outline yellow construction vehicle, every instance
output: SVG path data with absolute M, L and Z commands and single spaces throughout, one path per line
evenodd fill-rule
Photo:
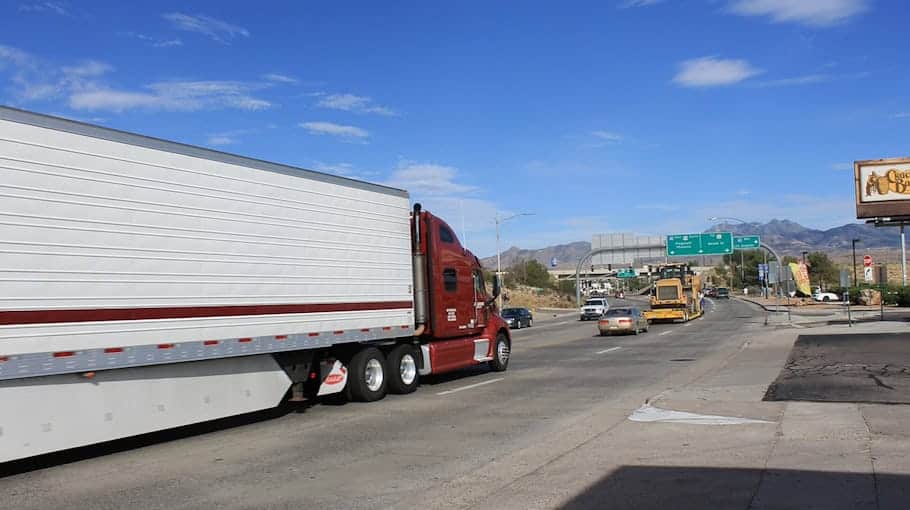
M 686 322 L 701 316 L 703 312 L 701 304 L 702 294 L 702 286 L 700 278 L 685 264 L 667 264 L 658 267 L 659 277 L 652 287 L 650 298 L 650 309 L 644 312 L 645 317 L 649 322 L 666 321 L 678 321 Z

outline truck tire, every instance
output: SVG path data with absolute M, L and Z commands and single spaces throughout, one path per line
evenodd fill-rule
M 382 399 L 386 394 L 388 386 L 388 373 L 386 360 L 381 351 L 374 347 L 366 347 L 354 354 L 348 366 L 349 370 L 348 391 L 351 401 L 372 402 Z
M 503 333 L 499 333 L 496 338 L 493 354 L 493 360 L 489 361 L 489 366 L 492 371 L 499 372 L 505 371 L 507 369 L 510 358 L 510 344 L 508 339 Z
M 414 392 L 417 388 L 419 384 L 419 376 L 417 366 L 417 352 L 412 345 L 399 345 L 392 350 L 387 357 L 388 375 L 388 386 L 389 392 L 396 394 L 406 394 Z

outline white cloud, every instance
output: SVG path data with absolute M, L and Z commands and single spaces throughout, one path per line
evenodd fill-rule
M 64 75 L 76 78 L 82 78 L 97 77 L 107 73 L 113 70 L 113 67 L 103 62 L 92 60 L 88 60 L 74 66 L 65 66 L 60 69 Z
M 369 137 L 369 132 L 361 128 L 355 126 L 345 125 L 322 121 L 312 121 L 298 124 L 311 134 L 316 135 L 325 135 L 336 136 L 341 138 L 350 140 L 355 139 L 364 139 Z
M 711 56 L 687 60 L 680 63 L 680 70 L 672 80 L 679 85 L 687 87 L 710 87 L 730 85 L 737 83 L 764 72 L 754 67 L 745 60 L 737 59 L 724 59 Z
M 831 26 L 842 23 L 859 14 L 868 8 L 868 0 L 732 0 L 729 5 L 729 9 L 732 13 L 745 16 L 768 16 L 775 22 L 790 22 L 819 27 Z
M 152 47 L 163 48 L 181 46 L 183 45 L 183 41 L 178 38 L 165 38 L 157 37 L 135 32 L 125 32 L 121 34 L 143 41 Z
M 831 169 L 839 171 L 853 170 L 855 166 L 851 163 L 835 163 L 831 165 Z
M 177 111 L 192 111 L 218 109 L 262 110 L 273 106 L 269 101 L 252 96 L 251 92 L 260 86 L 254 84 L 232 81 L 170 81 L 153 83 L 146 86 L 147 91 L 123 91 L 104 88 L 76 92 L 69 97 L 69 104 L 75 110 L 104 110 L 118 112 L 134 109 Z
M 20 4 L 19 11 L 24 12 L 36 12 L 58 14 L 56 15 L 67 16 L 70 14 L 64 6 L 63 4 L 56 2 L 51 2 L 47 1 L 45 2 L 37 2 L 25 4 Z
M 892 115 L 892 118 L 910 118 L 910 112 L 899 112 Z
M 177 12 L 173 13 L 168 13 L 161 15 L 164 19 L 170 22 L 175 29 L 202 34 L 217 42 L 224 44 L 228 44 L 236 38 L 241 37 L 246 38 L 250 36 L 249 30 L 206 15 L 190 15 Z
M 397 116 L 396 112 L 384 106 L 374 104 L 370 97 L 353 95 L 354 94 L 320 94 L 321 99 L 317 102 L 317 106 L 326 108 L 359 113 L 368 113 L 389 116 Z
M 456 182 L 458 170 L 453 167 L 430 163 L 420 163 L 404 161 L 395 169 L 386 184 L 393 187 L 404 189 L 420 195 L 429 196 L 441 196 L 467 193 L 477 190 L 475 186 L 467 185 Z
M 665 0 L 627 0 L 619 4 L 619 8 L 628 8 L 648 6 L 655 5 L 664 1 Z
M 775 87 L 794 86 L 814 84 L 829 81 L 832 76 L 825 74 L 810 74 L 812 75 L 807 75 L 780 79 L 765 81 L 756 85 L 760 87 Z
M 213 134 L 208 136 L 206 144 L 213 146 L 222 146 L 229 145 L 237 143 L 237 139 L 233 137 L 227 135 L 219 134 Z
M 277 73 L 269 73 L 262 76 L 262 78 L 269 81 L 278 83 L 295 84 L 299 82 L 297 79 L 281 74 Z
M 7 62 L 5 63 L 20 67 L 30 66 L 34 64 L 35 60 L 32 56 L 25 52 L 16 48 L 4 45 L 0 45 L 0 63 Z
M 597 130 L 590 133 L 595 137 L 608 142 L 618 142 L 623 140 L 624 138 L 621 134 L 613 132 L 601 130 Z
M 16 48 L 0 45 L 0 71 L 8 70 L 10 75 L 10 91 L 15 101 L 30 101 L 52 99 L 71 91 L 86 90 L 95 86 L 96 79 L 112 70 L 111 66 L 100 61 L 88 60 L 75 65 L 58 68 L 48 65 L 31 55 Z
M 206 144 L 212 146 L 223 146 L 237 144 L 240 136 L 251 133 L 256 130 L 244 129 L 237 130 L 234 130 L 216 133 L 207 134 Z

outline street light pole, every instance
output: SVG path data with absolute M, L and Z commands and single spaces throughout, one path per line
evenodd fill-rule
M 737 218 L 731 217 L 715 217 L 717 216 L 708 218 L 708 221 L 727 220 L 732 220 L 748 226 L 748 222 Z M 741 254 L 741 262 L 740 266 L 741 274 L 741 282 L 745 288 L 744 277 L 744 250 L 740 250 Z M 732 255 L 731 258 L 732 261 Z
M 496 239 L 497 261 L 497 268 L 496 277 L 500 282 L 502 286 L 501 275 L 502 274 L 501 267 L 500 230 L 501 223 L 520 216 L 529 216 L 535 214 L 525 212 L 512 215 L 502 219 L 498 211 L 494 217 L 496 228 Z M 503 297 L 501 292 L 498 298 L 498 306 L 500 310 L 503 308 Z
M 854 286 L 858 286 L 857 272 L 856 257 L 856 244 L 862 241 L 859 239 L 852 239 L 852 245 L 853 267 L 853 271 L 854 275 L 853 284 Z

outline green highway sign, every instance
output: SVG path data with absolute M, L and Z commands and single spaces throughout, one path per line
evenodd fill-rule
M 733 238 L 733 245 L 734 249 L 739 250 L 752 249 L 756 249 L 760 247 L 760 236 L 741 236 Z
M 727 232 L 712 232 L 714 233 L 694 234 L 679 234 L 667 236 L 667 256 L 673 256 L 718 255 L 731 254 L 733 251 L 733 237 L 731 233 Z
M 634 270 L 630 270 L 632 271 L 620 271 L 617 273 L 617 277 L 620 278 L 634 278 L 638 276 Z

